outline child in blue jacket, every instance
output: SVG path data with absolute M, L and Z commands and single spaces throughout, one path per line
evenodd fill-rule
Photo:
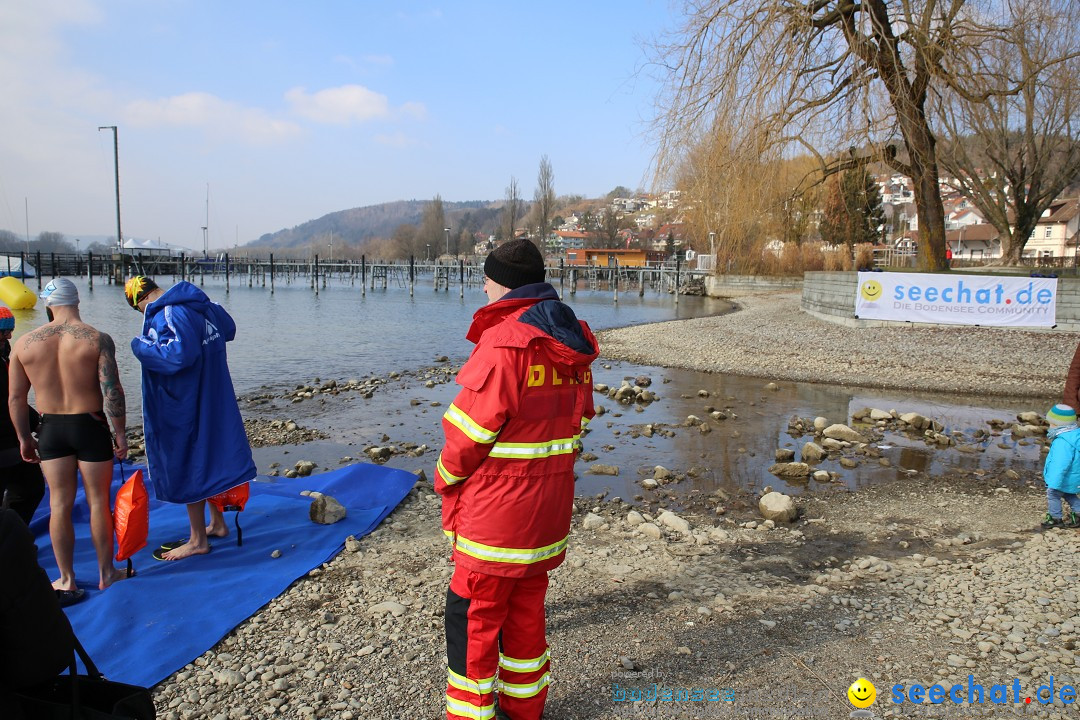
M 1047 413 L 1046 418 L 1049 425 L 1047 435 L 1051 442 L 1050 448 L 1044 466 L 1043 476 L 1047 487 L 1047 499 L 1048 511 L 1041 524 L 1043 528 L 1066 527 L 1072 528 L 1080 527 L 1080 500 L 1076 493 L 1080 487 L 1080 433 L 1078 428 L 1076 411 L 1068 405 L 1057 404 Z M 1070 512 L 1063 516 L 1062 499 L 1068 501 Z

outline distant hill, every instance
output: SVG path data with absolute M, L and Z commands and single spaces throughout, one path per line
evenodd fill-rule
M 331 234 L 343 244 L 358 245 L 375 238 L 390 238 L 401 224 L 419 225 L 424 209 L 431 200 L 407 200 L 368 206 L 335 212 L 288 229 L 265 234 L 246 245 L 268 248 L 293 248 L 304 247 L 315 241 L 323 243 Z M 463 220 L 478 230 L 486 230 L 489 224 L 493 230 L 502 202 L 479 201 L 451 202 L 443 200 L 443 207 L 450 225 L 456 228 L 461 227 Z

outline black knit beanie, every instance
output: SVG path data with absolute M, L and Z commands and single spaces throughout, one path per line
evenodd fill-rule
M 484 266 L 484 274 L 496 283 L 512 290 L 528 284 L 544 282 L 545 276 L 544 260 L 539 250 L 530 240 L 523 238 L 509 241 L 498 247 L 487 256 Z

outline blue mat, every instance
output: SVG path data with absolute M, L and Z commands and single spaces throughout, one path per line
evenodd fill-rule
M 155 561 L 151 553 L 162 544 L 188 536 L 186 507 L 154 500 L 152 483 L 146 483 L 151 497 L 148 546 L 132 557 L 137 577 L 119 582 L 105 591 L 97 590 L 97 565 L 89 534 L 88 511 L 80 488 L 73 514 L 76 532 L 75 569 L 78 586 L 86 591 L 88 598 L 66 610 L 75 632 L 101 671 L 112 680 L 149 687 L 157 684 L 205 652 L 304 574 L 340 553 L 347 535 L 360 537 L 370 532 L 399 504 L 418 479 L 411 472 L 368 464 L 356 464 L 331 472 L 299 479 L 260 478 L 251 483 L 251 496 L 240 518 L 244 545 L 237 547 L 233 513 L 225 514 L 232 534 L 226 538 L 213 540 L 211 553 L 174 562 Z M 348 509 L 347 518 L 332 525 L 319 525 L 309 521 L 310 498 L 298 494 L 302 490 L 316 490 L 332 496 Z M 37 540 L 39 562 L 53 580 L 58 574 L 48 535 L 48 495 L 31 525 Z M 114 469 L 113 497 L 122 482 L 119 464 Z M 124 465 L 125 478 L 140 466 Z M 275 549 L 281 551 L 278 558 L 270 557 Z

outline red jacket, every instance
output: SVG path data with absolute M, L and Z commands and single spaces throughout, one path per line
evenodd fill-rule
M 495 575 L 522 577 L 545 572 L 562 563 L 569 531 L 574 493 L 574 462 L 581 448 L 581 431 L 593 416 L 591 363 L 598 355 L 596 339 L 586 323 L 578 320 L 570 308 L 557 300 L 555 290 L 545 283 L 518 288 L 499 301 L 477 311 L 467 337 L 477 346 L 456 377 L 462 388 L 442 419 L 446 441 L 435 470 L 435 488 L 443 497 L 443 529 L 453 542 L 455 563 L 467 568 Z

